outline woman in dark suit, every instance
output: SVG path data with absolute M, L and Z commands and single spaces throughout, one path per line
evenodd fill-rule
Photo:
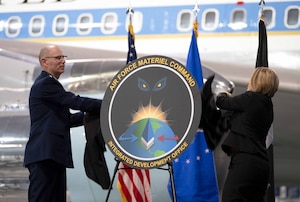
M 29 202 L 66 202 L 66 167 L 72 168 L 73 164 L 71 148 L 70 132 L 70 128 L 83 125 L 84 112 L 100 113 L 101 100 L 81 97 L 70 92 L 65 91 L 63 87 L 58 80 L 60 76 L 64 71 L 65 61 L 66 57 L 58 46 L 48 45 L 40 51 L 39 59 L 42 69 L 41 73 L 37 78 L 31 88 L 29 99 L 29 106 L 31 126 L 29 139 L 25 148 L 24 165 L 29 171 L 29 178 L 30 182 L 28 194 L 28 198 Z M 81 111 L 76 113 L 70 113 L 70 109 Z
M 269 165 L 267 151 L 265 141 L 274 118 L 273 109 L 272 98 L 277 91 L 279 84 L 279 79 L 276 73 L 269 68 L 261 67 L 255 69 L 248 84 L 247 92 L 232 97 L 226 93 L 221 93 L 217 96 L 216 105 L 221 109 L 232 111 L 231 124 L 230 133 L 222 145 L 223 151 L 228 154 L 231 158 L 228 174 L 224 186 L 222 198 L 222 202 L 263 202 L 265 192 L 267 187 L 270 167 Z

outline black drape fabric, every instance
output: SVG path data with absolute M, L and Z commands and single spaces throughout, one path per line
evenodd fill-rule
M 260 20 L 259 23 L 259 42 L 257 54 L 256 65 L 255 67 L 268 67 L 268 48 L 267 37 L 266 28 L 263 20 Z
M 227 111 L 223 110 L 219 110 L 216 106 L 214 94 L 213 94 L 211 86 L 215 75 L 211 75 L 204 84 L 201 91 L 202 107 L 201 122 L 200 120 L 199 128 L 203 129 L 208 147 L 213 150 L 216 148 L 225 133 L 229 131 L 230 125 L 230 119 L 231 113 Z
M 106 150 L 105 146 L 105 142 L 103 138 L 100 126 L 100 115 L 98 114 L 86 113 L 84 117 L 84 126 L 86 137 L 86 141 L 87 139 L 84 155 L 84 163 L 85 171 L 87 176 L 98 184 L 104 189 L 109 189 L 109 184 L 110 186 L 111 181 L 104 153 Z

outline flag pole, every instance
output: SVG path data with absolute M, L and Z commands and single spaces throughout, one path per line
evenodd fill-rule
M 123 201 L 131 201 L 148 202 L 152 201 L 151 189 L 150 184 L 150 171 L 147 169 L 140 169 L 129 166 L 122 162 L 120 162 L 118 169 L 119 169 L 118 176 L 118 182 L 117 187 L 120 193 L 121 199 Z M 128 16 L 129 23 L 128 28 L 128 48 L 126 65 L 137 59 L 137 55 L 135 47 L 135 40 L 134 31 L 132 23 L 133 19 L 132 18 L 134 11 L 131 6 L 130 0 L 129 1 L 129 6 L 126 11 L 126 13 Z
M 217 179 L 214 161 L 213 151 L 208 148 L 203 130 L 197 130 L 191 144 L 186 149 L 177 159 L 173 161 L 174 177 L 176 188 L 176 196 L 178 201 L 202 201 L 219 202 L 219 192 L 217 183 Z M 186 66 L 198 84 L 199 93 L 203 85 L 203 81 L 201 61 L 197 41 L 198 27 L 197 16 L 200 9 L 199 8 L 196 0 L 195 6 L 193 10 L 194 14 L 194 18 L 192 34 L 187 57 Z M 169 193 L 171 196 L 171 183 L 169 179 L 168 188 Z
M 265 23 L 264 14 L 264 8 L 265 4 L 266 4 L 264 0 L 260 0 L 259 4 L 260 8 L 259 27 L 259 42 L 257 56 L 256 64 L 256 68 L 263 67 L 268 67 L 268 49 L 267 36 Z M 264 200 L 266 202 L 274 202 L 275 200 L 274 175 L 274 161 L 273 140 L 273 125 L 271 125 L 266 139 L 266 143 L 267 151 L 269 159 L 270 167 L 269 181 Z
M 113 177 L 112 177 L 108 192 L 106 197 L 105 202 L 108 202 L 113 185 L 115 177 L 119 170 L 134 169 L 130 167 L 128 167 L 120 168 L 120 163 L 122 163 L 120 159 L 117 157 L 115 157 L 116 164 L 114 170 Z M 129 20 L 128 31 L 133 37 L 133 41 L 134 39 L 134 35 L 132 23 L 132 17 L 134 13 L 134 11 L 131 6 L 130 0 L 129 1 L 129 6 L 126 11 L 126 14 L 129 15 Z M 127 62 L 128 64 L 128 61 Z

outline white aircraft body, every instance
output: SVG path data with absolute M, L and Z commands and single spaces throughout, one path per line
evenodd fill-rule
M 150 1 L 134 0 L 129 1 L 119 0 L 63 0 L 59 2 L 52 0 L 29 0 L 26 4 L 21 0 L 2 0 L 0 7 L 0 53 L 2 73 L 0 83 L 0 118 L 3 117 L 1 133 L 0 154 L 4 165 L 16 165 L 16 174 L 5 169 L 0 169 L 4 176 L 10 176 L 1 180 L 5 187 L 26 191 L 28 181 L 26 168 L 21 168 L 22 154 L 28 135 L 28 91 L 38 71 L 37 55 L 43 43 L 60 44 L 69 59 L 65 73 L 61 80 L 67 89 L 81 94 L 99 98 L 103 96 L 107 84 L 114 75 L 125 63 L 128 48 L 127 39 L 127 26 L 131 20 L 134 28 L 136 49 L 139 56 L 156 54 L 185 59 L 188 52 L 194 20 L 197 18 L 199 25 L 198 45 L 205 72 L 207 67 L 220 76 L 220 80 L 228 82 L 226 86 L 228 91 L 234 88 L 234 93 L 238 94 L 246 89 L 248 79 L 254 68 L 258 45 L 258 22 L 262 11 L 267 27 L 269 59 L 269 66 L 275 69 L 280 77 L 280 88 L 274 99 L 275 120 L 273 125 L 274 137 L 274 160 L 275 184 L 280 190 L 276 190 L 277 197 L 283 198 L 288 191 L 282 191 L 282 185 L 299 187 L 300 183 L 298 172 L 300 168 L 299 157 L 299 144 L 300 58 L 300 0 L 267 0 L 263 7 L 259 6 L 260 1 L 248 0 L 244 1 L 226 0 L 201 1 L 185 0 L 154 0 Z M 83 127 L 72 129 L 72 143 L 75 168 L 68 170 L 68 188 L 71 201 L 104 201 L 107 192 L 85 176 L 83 165 L 83 154 L 85 143 Z M 153 201 L 170 201 L 166 186 L 169 176 L 167 171 L 152 169 L 151 173 Z M 220 190 L 226 173 L 228 159 L 218 147 L 215 154 Z M 101 66 L 100 70 L 114 67 L 113 71 L 105 71 L 95 77 L 88 72 L 95 64 Z M 105 156 L 112 176 L 115 163 L 113 155 L 108 151 Z M 119 192 L 115 186 L 116 180 L 109 201 L 120 201 Z M 126 12 L 129 7 L 134 11 L 131 19 Z M 203 74 L 208 77 L 211 70 Z M 224 90 L 216 86 L 215 91 Z M 95 84 L 102 87 L 95 89 Z M 234 82 L 234 87 L 229 81 Z

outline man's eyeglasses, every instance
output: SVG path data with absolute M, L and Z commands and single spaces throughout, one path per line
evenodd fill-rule
M 55 59 L 60 61 L 60 60 L 64 59 L 65 61 L 67 58 L 67 56 L 61 55 L 57 56 L 47 57 L 44 58 L 55 58 Z

